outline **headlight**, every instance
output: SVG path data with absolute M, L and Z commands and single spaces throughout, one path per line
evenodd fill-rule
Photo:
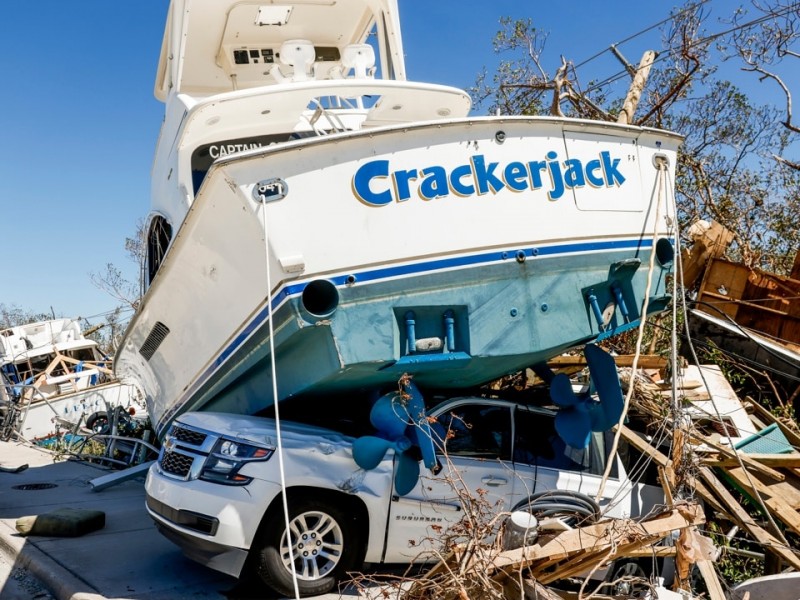
M 234 440 L 222 438 L 217 442 L 206 460 L 199 477 L 202 480 L 231 485 L 245 485 L 251 482 L 252 478 L 238 474 L 239 470 L 246 464 L 250 462 L 268 460 L 274 452 L 273 448 L 262 447 L 244 443 Z

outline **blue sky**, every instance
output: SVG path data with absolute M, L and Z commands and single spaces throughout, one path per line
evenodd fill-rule
M 168 0 L 141 0 L 125 3 L 103 0 L 42 0 L 35 2 L 0 0 L 0 51 L 4 84 L 0 92 L 0 243 L 6 256 L 0 287 L 0 303 L 33 312 L 53 312 L 58 316 L 94 317 L 117 306 L 117 301 L 91 283 L 90 273 L 102 273 L 110 262 L 134 280 L 137 268 L 125 254 L 124 243 L 148 212 L 150 167 L 164 108 L 152 93 Z M 492 68 L 499 59 L 492 54 L 492 40 L 501 16 L 533 17 L 535 27 L 548 32 L 546 69 L 559 65 L 561 54 L 577 63 L 667 17 L 672 2 L 575 1 L 570 3 L 499 0 L 480 2 L 449 0 L 400 0 L 408 78 L 468 88 L 482 67 Z M 644 49 L 660 47 L 660 33 L 656 29 L 619 47 L 632 63 L 637 63 Z M 619 71 L 619 64 L 607 54 L 580 69 L 582 81 L 605 78 Z M 731 2 L 709 2 L 712 11 L 729 11 Z

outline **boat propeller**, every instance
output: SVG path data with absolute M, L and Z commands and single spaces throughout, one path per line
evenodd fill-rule
M 370 413 L 370 421 L 377 431 L 377 435 L 357 438 L 353 444 L 353 457 L 358 466 L 364 469 L 374 469 L 379 465 L 389 450 L 394 450 L 397 458 L 397 469 L 395 475 L 395 491 L 400 495 L 406 495 L 416 486 L 420 472 L 419 462 L 421 458 L 426 467 L 436 474 L 442 468 L 436 457 L 431 425 L 426 414 L 423 398 L 417 387 L 409 379 L 401 380 L 400 391 L 386 394 L 380 397 L 373 406 Z
M 568 376 L 564 374 L 551 375 L 550 384 L 550 397 L 560 409 L 555 418 L 555 429 L 564 442 L 574 448 L 582 449 L 588 446 L 592 432 L 600 432 L 608 430 L 617 424 L 624 408 L 624 401 L 615 362 L 612 356 L 594 344 L 590 344 L 585 347 L 584 352 L 589 370 L 591 383 L 589 392 L 576 394 Z M 598 399 L 594 398 L 591 390 L 595 391 Z

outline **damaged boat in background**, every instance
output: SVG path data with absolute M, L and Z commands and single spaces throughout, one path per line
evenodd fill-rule
M 7 440 L 17 436 L 33 442 L 56 435 L 61 430 L 72 430 L 82 426 L 99 432 L 108 422 L 107 409 L 118 407 L 144 415 L 146 410 L 144 400 L 137 386 L 119 381 L 113 376 L 111 359 L 102 353 L 97 342 L 84 336 L 77 320 L 62 318 L 16 326 L 0 331 L 0 439 Z
M 173 418 L 188 410 L 207 410 L 252 414 L 289 397 L 382 389 L 408 373 L 421 388 L 466 389 L 548 360 L 567 349 L 635 327 L 644 315 L 662 310 L 669 302 L 666 280 L 673 263 L 675 208 L 672 192 L 679 135 L 658 130 L 610 123 L 546 117 L 470 116 L 471 100 L 463 90 L 407 80 L 396 0 L 264 3 L 227 0 L 172 0 L 155 85 L 155 96 L 167 105 L 155 156 L 148 233 L 148 288 L 116 354 L 115 374 L 141 383 L 156 434 L 162 438 Z

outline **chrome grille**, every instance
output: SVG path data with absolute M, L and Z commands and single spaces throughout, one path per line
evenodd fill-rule
M 208 436 L 203 433 L 181 427 L 177 425 L 173 425 L 169 435 L 177 441 L 197 446 L 201 446 Z
M 159 463 L 161 470 L 166 473 L 184 478 L 188 476 L 194 459 L 190 456 L 174 451 L 165 451 Z

